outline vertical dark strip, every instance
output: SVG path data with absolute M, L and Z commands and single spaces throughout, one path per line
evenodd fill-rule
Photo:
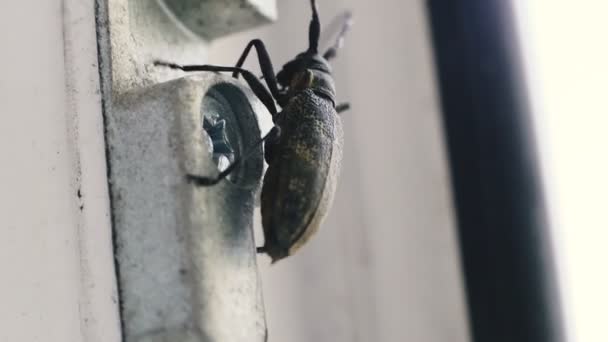
M 472 335 L 475 342 L 511 342 L 515 341 L 554 342 L 564 341 L 551 245 L 531 123 L 526 87 L 523 75 L 513 9 L 509 0 L 460 0 L 455 1 L 429 0 L 428 5 L 448 148 L 467 293 Z
M 112 190 L 112 168 L 110 154 L 111 147 L 109 146 L 108 131 L 109 126 L 108 119 L 108 111 L 110 107 L 112 93 L 110 84 L 111 80 L 111 65 L 109 47 L 109 33 L 108 2 L 105 0 L 96 0 L 94 4 L 96 23 L 97 50 L 101 98 L 101 107 L 103 123 L 106 162 L 110 208 L 110 218 L 112 230 L 112 244 L 114 259 L 114 268 L 116 275 L 117 297 L 119 313 L 121 341 L 126 341 L 125 333 L 124 306 L 123 294 L 121 284 L 121 277 L 117 250 L 120 248 L 117 238 L 115 212 L 114 194 Z

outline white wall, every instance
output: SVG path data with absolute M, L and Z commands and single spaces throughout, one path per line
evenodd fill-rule
M 0 269 L 2 273 L 0 288 L 0 341 L 42 342 L 119 341 L 115 289 L 111 250 L 109 217 L 97 65 L 93 3 L 74 0 L 29 2 L 0 1 L 0 114 Z
M 338 1 L 319 1 L 321 18 L 325 24 L 343 8 L 354 10 L 355 24 L 347 39 L 345 47 L 334 63 L 339 99 L 351 101 L 353 109 L 343 115 L 346 143 L 342 176 L 332 213 L 320 232 L 299 254 L 268 267 L 268 259 L 261 258 L 270 341 L 410 341 L 425 342 L 468 341 L 468 331 L 446 159 L 442 135 L 424 1 L 386 1 L 342 0 Z M 306 48 L 308 22 L 311 15 L 307 0 L 284 0 L 279 3 L 279 22 L 254 32 L 248 32 L 213 43 L 209 61 L 218 64 L 234 64 L 248 40 L 259 37 L 266 41 L 278 72 L 283 63 Z M 257 69 L 253 56 L 248 66 Z

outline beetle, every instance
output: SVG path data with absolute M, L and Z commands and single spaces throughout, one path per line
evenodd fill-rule
M 211 65 L 181 65 L 157 60 L 154 65 L 189 71 L 232 72 L 235 78 L 241 75 L 272 116 L 274 127 L 248 152 L 237 158 L 216 177 L 205 177 L 197 175 L 187 175 L 189 181 L 201 186 L 215 185 L 227 176 L 260 145 L 264 143 L 264 156 L 268 166 L 262 186 L 261 205 L 262 221 L 265 241 L 263 246 L 257 248 L 258 253 L 267 253 L 271 258 L 273 263 L 294 253 L 316 232 L 329 210 L 333 200 L 339 172 L 343 141 L 342 123 L 338 113 L 348 108 L 348 104 L 336 105 L 336 93 L 329 60 L 335 57 L 351 24 L 351 15 L 347 12 L 335 42 L 323 55 L 318 52 L 320 23 L 315 0 L 311 0 L 312 16 L 309 27 L 309 48 L 283 66 L 279 73 L 275 75 L 270 57 L 263 42 L 257 38 L 249 42 L 234 67 Z M 252 72 L 241 68 L 252 47 L 256 50 L 266 88 Z M 276 109 L 275 100 L 281 108 L 280 112 Z

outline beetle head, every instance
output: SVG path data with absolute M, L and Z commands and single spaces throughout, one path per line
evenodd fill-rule
M 307 51 L 297 55 L 294 59 L 285 64 L 276 76 L 279 84 L 285 88 L 292 86 L 293 81 L 299 74 L 307 70 L 313 70 L 330 75 L 331 73 L 331 68 L 327 60 L 325 60 L 320 54 L 311 54 Z
M 331 68 L 329 62 L 325 57 L 318 53 L 318 47 L 320 32 L 320 23 L 315 0 L 311 0 L 312 13 L 312 17 L 309 28 L 309 46 L 307 50 L 299 54 L 292 60 L 285 64 L 276 76 L 278 84 L 288 93 L 294 93 L 305 89 L 310 88 L 316 92 L 326 95 L 333 102 L 335 95 L 334 83 L 331 74 Z
M 318 48 L 320 33 L 320 23 L 315 0 L 311 0 L 312 16 L 309 26 L 309 46 L 307 50 L 299 54 L 292 60 L 285 64 L 280 72 L 276 75 L 278 83 L 284 88 L 288 88 L 292 86 L 294 78 L 300 77 L 297 75 L 304 72 L 308 69 L 313 70 L 318 70 L 326 73 L 330 73 L 329 63 L 318 53 Z
M 328 62 L 319 54 L 310 55 L 307 51 L 296 56 L 296 58 L 285 64 L 280 72 L 276 76 L 278 82 L 287 94 L 295 94 L 306 89 L 310 89 L 326 97 L 333 102 L 335 102 L 335 88 L 333 78 L 331 74 L 331 68 Z

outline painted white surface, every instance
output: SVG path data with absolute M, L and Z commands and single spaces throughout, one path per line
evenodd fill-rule
M 28 341 L 64 342 L 97 341 L 112 342 L 119 341 L 115 284 L 111 251 L 108 200 L 96 50 L 93 1 L 54 0 L 31 2 L 0 2 L 0 43 L 3 47 L 0 59 L 0 186 L 0 265 L 3 277 L 0 287 L 0 341 Z M 82 198 L 77 196 L 79 188 Z
M 444 149 L 424 2 L 388 0 L 379 2 L 360 0 L 318 1 L 321 19 L 326 25 L 343 8 L 353 9 L 355 23 L 340 54 L 333 63 L 340 101 L 351 101 L 353 110 L 343 114 L 346 143 L 342 175 L 332 212 L 319 233 L 296 255 L 269 267 L 266 257 L 260 257 L 270 341 L 372 341 L 463 342 L 469 340 L 466 314 L 451 204 L 446 156 Z M 234 64 L 248 40 L 260 37 L 267 43 L 276 71 L 288 60 L 306 48 L 310 12 L 308 1 L 284 0 L 279 3 L 279 20 L 276 24 L 212 43 L 209 62 L 216 64 Z M 256 59 L 252 53 L 247 65 L 257 71 Z M 261 241 L 260 230 L 256 237 Z

